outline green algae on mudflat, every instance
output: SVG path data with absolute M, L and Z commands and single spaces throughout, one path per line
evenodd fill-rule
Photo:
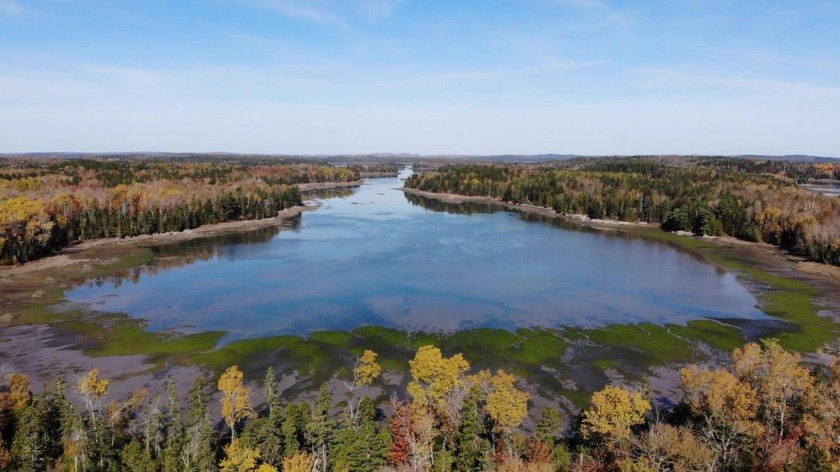
M 777 329 L 772 329 L 762 334 L 761 338 L 778 338 L 781 346 L 787 349 L 803 352 L 815 352 L 830 341 L 837 338 L 840 333 L 840 325 L 831 318 L 819 315 L 820 307 L 816 300 L 821 292 L 806 280 L 773 274 L 770 270 L 761 266 L 761 261 L 747 256 L 734 254 L 732 249 L 701 239 L 677 235 L 656 229 L 629 228 L 623 231 L 650 239 L 660 240 L 689 250 L 722 268 L 735 272 L 742 282 L 759 289 L 755 295 L 759 303 L 758 307 L 770 316 L 786 322 Z M 725 340 L 716 335 L 707 338 L 701 337 L 715 347 L 732 346 L 732 334 L 727 334 Z M 757 339 L 745 339 L 745 341 L 752 341 Z M 791 323 L 796 326 L 791 330 Z

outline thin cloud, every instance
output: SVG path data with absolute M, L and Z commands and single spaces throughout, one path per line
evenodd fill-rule
M 755 77 L 740 74 L 720 72 L 688 71 L 679 68 L 655 67 L 631 68 L 627 70 L 628 74 L 641 78 L 643 82 L 649 84 L 654 83 L 672 90 L 676 87 L 694 87 L 703 88 L 734 89 L 755 94 L 773 94 L 804 98 L 809 97 L 840 98 L 840 87 L 819 85 L 814 83 L 800 80 L 784 80 L 771 78 Z
M 555 3 L 579 8 L 587 8 L 594 9 L 609 10 L 610 8 L 607 4 L 601 1 L 597 0 L 554 0 Z
M 21 14 L 23 11 L 23 7 L 15 1 L 11 0 L 5 1 L 0 1 L 0 13 L 12 16 Z
M 246 0 L 245 3 L 255 6 L 270 9 L 290 18 L 313 21 L 324 25 L 345 28 L 347 25 L 340 17 L 324 8 L 319 8 L 313 5 L 314 2 L 307 2 L 296 0 Z
M 574 70 L 605 66 L 610 63 L 607 61 L 574 61 L 562 59 L 558 59 L 546 63 L 523 67 L 494 69 L 448 73 L 415 77 L 404 81 L 398 82 L 398 84 L 414 84 L 436 82 L 466 81 L 492 79 L 511 75 L 550 70 Z
M 390 15 L 397 6 L 402 3 L 403 0 L 361 0 L 360 7 L 361 9 L 371 21 L 376 21 Z

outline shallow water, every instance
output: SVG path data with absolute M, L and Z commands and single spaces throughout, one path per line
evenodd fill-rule
M 616 323 L 681 323 L 703 317 L 756 319 L 767 317 L 755 308 L 756 300 L 732 275 L 670 246 L 656 242 L 582 229 L 549 219 L 515 212 L 491 205 L 449 205 L 402 193 L 400 179 L 373 179 L 353 191 L 333 193 L 323 199 L 321 208 L 291 221 L 284 228 L 159 247 L 155 262 L 112 279 L 92 279 L 66 293 L 68 299 L 92 304 L 97 310 L 126 313 L 149 321 L 149 329 L 222 330 L 229 332 L 224 341 L 284 334 L 305 334 L 322 330 L 346 330 L 369 324 L 411 330 L 451 331 L 481 327 L 512 329 L 523 327 L 595 326 Z

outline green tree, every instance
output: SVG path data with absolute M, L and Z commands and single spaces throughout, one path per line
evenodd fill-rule
M 329 468 L 328 453 L 336 426 L 330 414 L 332 395 L 326 383 L 321 386 L 318 400 L 312 412 L 312 416 L 306 427 L 306 434 L 314 456 L 318 459 L 320 470 L 325 471 Z
M 176 385 L 173 378 L 169 377 L 167 380 L 167 391 L 168 395 L 167 410 L 164 427 L 166 432 L 166 436 L 165 447 L 163 453 L 163 472 L 180 472 L 182 469 L 181 458 L 184 452 L 184 446 L 187 440 L 185 433 L 186 430 L 183 417 Z
M 217 470 L 217 465 L 212 426 L 208 408 L 209 396 L 208 391 L 210 382 L 204 377 L 200 375 L 194 380 L 194 385 L 189 394 L 190 410 L 188 415 L 186 435 L 187 439 L 181 452 L 180 461 L 183 471 L 210 472 Z
M 331 457 L 334 471 L 361 472 L 372 472 L 381 468 L 387 464 L 388 446 L 388 437 L 387 432 L 380 430 L 376 420 L 375 408 L 371 399 L 363 398 L 357 411 L 357 425 L 348 425 L 340 430 L 336 436 L 334 443 L 334 447 Z
M 562 420 L 560 413 L 555 409 L 550 406 L 544 409 L 536 426 L 536 431 L 535 438 L 545 443 L 550 447 L 554 447 L 557 442 Z
M 261 451 L 263 461 L 276 467 L 281 467 L 283 458 L 283 437 L 282 433 L 283 417 L 283 411 L 277 391 L 276 379 L 272 368 L 269 366 L 264 381 L 265 405 L 264 416 L 257 418 L 248 424 L 242 434 L 243 443 L 250 447 L 256 448 Z
M 489 458 L 492 451 L 492 446 L 488 437 L 482 405 L 485 398 L 484 392 L 476 386 L 469 390 L 464 402 L 462 410 L 462 420 L 458 430 L 455 451 L 455 469 L 459 471 L 473 471 L 478 472 L 486 469 L 489 465 Z
M 300 451 L 306 444 L 305 433 L 307 425 L 310 419 L 311 413 L 309 405 L 305 403 L 298 404 L 294 403 L 288 403 L 282 424 L 282 434 L 284 442 L 283 457 L 290 458 Z

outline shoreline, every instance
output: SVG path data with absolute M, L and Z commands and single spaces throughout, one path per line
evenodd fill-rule
M 441 201 L 447 203 L 459 204 L 472 202 L 481 203 L 497 204 L 509 209 L 560 219 L 596 229 L 633 228 L 660 228 L 659 224 L 640 222 L 629 222 L 599 219 L 591 219 L 587 215 L 558 213 L 554 209 L 530 204 L 518 204 L 504 201 L 496 197 L 482 196 L 470 196 L 447 193 L 438 193 L 403 187 L 399 189 L 405 193 L 416 195 Z
M 149 252 L 148 246 L 247 231 L 283 224 L 284 219 L 319 207 L 308 199 L 305 206 L 287 209 L 274 218 L 228 222 L 197 228 L 189 232 L 169 233 L 122 239 L 95 240 L 67 247 L 66 264 L 52 262 L 54 266 L 25 270 L 20 277 L 6 277 L 9 272 L 0 270 L 0 284 L 7 282 L 8 314 L 0 313 L 0 326 L 8 327 L 11 341 L 0 345 L 0 358 L 7 357 L 12 365 L 27 365 L 28 375 L 41 380 L 59 372 L 80 373 L 89 368 L 103 366 L 103 375 L 114 380 L 113 396 L 121 397 L 142 384 L 154 391 L 164 391 L 163 379 L 170 375 L 185 382 L 178 385 L 181 393 L 189 387 L 187 380 L 202 372 L 216 372 L 222 364 L 238 363 L 258 378 L 258 366 L 267 358 L 305 372 L 310 361 L 305 358 L 289 361 L 298 345 L 328 349 L 331 344 L 309 338 L 300 342 L 282 337 L 256 338 L 229 348 L 186 347 L 175 353 L 156 355 L 140 352 L 102 355 L 103 350 L 115 348 L 111 345 L 88 351 L 80 345 L 97 346 L 107 338 L 132 339 L 135 334 L 119 334 L 128 329 L 144 330 L 143 321 L 98 319 L 93 305 L 89 319 L 81 318 L 81 322 L 90 324 L 91 330 L 72 330 L 75 320 L 62 327 L 69 317 L 59 318 L 57 323 L 50 322 L 52 315 L 41 318 L 19 318 L 27 306 L 44 311 L 64 289 L 68 280 L 78 276 L 78 268 L 89 264 L 107 271 L 114 266 L 137 264 L 137 253 Z M 733 238 L 683 238 L 660 230 L 659 225 L 612 222 L 560 214 L 549 208 L 503 202 L 492 198 L 429 193 L 406 189 L 403 191 L 451 203 L 477 202 L 497 204 L 509 209 L 565 220 L 575 224 L 607 231 L 623 232 L 685 248 L 721 267 L 721 260 L 708 258 L 716 252 L 739 255 L 762 261 L 759 269 L 775 277 L 822 280 L 822 299 L 831 299 L 822 308 L 837 315 L 840 309 L 838 282 L 802 271 L 790 255 L 771 245 L 737 240 Z M 616 369 L 610 363 L 601 368 L 597 363 L 602 357 L 585 357 L 583 345 L 569 344 L 562 353 L 581 371 L 563 374 L 573 387 L 562 387 L 538 401 L 561 402 L 567 411 L 573 411 L 591 382 L 599 382 L 605 374 L 609 381 L 632 382 L 653 379 L 660 392 L 672 392 L 680 361 L 669 360 L 668 342 L 659 338 L 673 328 L 663 328 L 650 335 L 648 327 L 622 326 L 617 329 L 604 328 L 594 347 L 585 345 L 585 353 L 598 349 L 606 358 L 614 352 L 639 353 L 638 336 L 647 335 L 650 343 L 664 342 L 662 350 L 643 351 L 648 363 L 636 370 Z M 291 399 L 309 395 L 312 386 L 324 379 L 304 376 L 299 379 L 300 387 L 289 393 Z M 689 329 L 699 341 L 708 342 L 701 334 L 716 322 L 712 321 L 701 327 L 681 329 L 682 336 Z M 763 287 L 760 282 L 749 285 L 748 290 L 757 295 L 775 290 L 773 286 Z M 544 370 L 529 371 L 527 383 L 542 384 Z M 160 333 L 151 333 L 142 338 L 148 343 L 167 343 Z M 698 351 L 712 363 L 721 354 L 712 347 L 707 351 Z M 520 341 L 541 345 L 539 332 L 535 331 Z M 369 348 L 382 339 L 372 334 L 363 344 Z M 329 354 L 337 359 L 348 354 L 337 348 Z M 741 329 L 727 325 L 727 334 Z M 386 346 L 407 349 L 402 343 Z M 460 349 L 469 354 L 469 346 Z M 25 359 L 20 352 L 28 353 Z
M 296 184 L 302 193 L 303 192 L 313 190 L 321 190 L 335 188 L 348 187 L 352 187 L 359 186 L 364 184 L 364 180 L 355 180 L 357 181 L 337 182 L 330 182 L 310 183 Z
M 286 219 L 297 216 L 307 211 L 313 211 L 320 207 L 320 203 L 314 200 L 305 200 L 303 205 L 287 208 L 278 212 L 277 216 L 255 220 L 237 220 L 203 225 L 199 227 L 178 232 L 156 233 L 120 238 L 102 238 L 75 242 L 63 248 L 57 253 L 19 264 L 8 266 L 0 266 L 0 281 L 6 277 L 62 267 L 82 262 L 88 259 L 69 256 L 78 256 L 95 248 L 132 245 L 141 245 L 147 243 L 166 244 L 241 232 L 248 232 L 281 225 Z M 302 192 L 306 191 L 358 186 L 363 184 L 362 180 L 344 182 L 332 182 L 297 184 Z
M 240 232 L 248 232 L 275 226 L 281 226 L 286 219 L 297 216 L 306 211 L 313 211 L 321 205 L 308 205 L 304 204 L 282 210 L 274 217 L 255 220 L 239 220 L 203 225 L 199 227 L 178 232 L 159 233 L 120 238 L 105 238 L 81 241 L 71 244 L 54 254 L 13 266 L 6 266 L 0 267 L 0 280 L 6 276 L 14 276 L 43 270 L 47 270 L 83 262 L 90 260 L 79 256 L 98 248 L 128 246 L 167 244 Z
M 592 219 L 582 214 L 572 214 L 558 213 L 554 209 L 528 204 L 517 204 L 503 201 L 499 198 L 480 196 L 471 196 L 447 193 L 438 193 L 409 188 L 399 188 L 405 193 L 416 195 L 440 201 L 446 203 L 461 204 L 470 202 L 496 204 L 512 210 L 564 220 L 581 226 L 600 230 L 613 231 L 623 229 L 660 229 L 661 225 L 653 223 L 637 222 L 627 222 L 614 220 Z M 691 240 L 698 241 L 707 241 L 720 246 L 731 247 L 742 246 L 770 251 L 789 260 L 794 271 L 805 276 L 814 276 L 830 282 L 840 282 L 840 267 L 808 261 L 801 257 L 787 252 L 780 248 L 766 243 L 746 241 L 729 236 L 715 236 L 699 237 L 691 235 L 681 235 Z

